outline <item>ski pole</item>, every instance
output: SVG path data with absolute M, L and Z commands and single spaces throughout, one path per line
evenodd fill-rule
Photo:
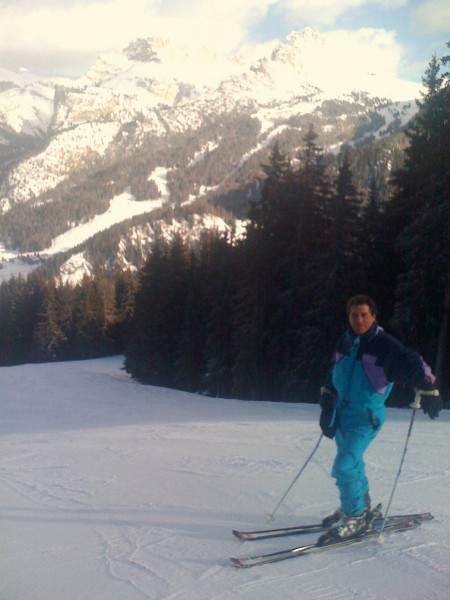
M 281 505 L 292 488 L 301 475 L 312 458 L 317 450 L 323 437 L 323 434 L 321 434 L 313 450 L 307 459 L 286 491 L 276 506 L 272 513 L 268 515 L 268 522 L 272 521 L 274 520 L 274 516 L 276 512 Z
M 395 491 L 401 472 L 407 449 L 408 444 L 410 439 L 414 422 L 416 412 L 421 406 L 420 402 L 421 398 L 421 395 L 436 395 L 437 390 L 425 391 L 421 390 L 420 393 L 417 390 L 415 396 L 413 403 L 410 405 L 413 409 L 410 421 L 409 427 L 403 452 L 399 467 L 394 483 L 393 487 L 387 507 L 379 534 L 379 538 L 381 536 L 385 526 L 388 516 L 390 507 Z

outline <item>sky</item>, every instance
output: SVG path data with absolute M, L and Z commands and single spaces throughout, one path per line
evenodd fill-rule
M 447 43 L 450 39 L 450 0 L 226 0 L 94 0 L 0 0 L 0 67 L 14 70 L 27 69 L 37 74 L 79 77 L 85 73 L 101 53 L 124 49 L 133 40 L 140 37 L 168 37 L 182 43 L 202 45 L 230 55 L 252 50 L 257 55 L 268 50 L 277 42 L 284 41 L 289 32 L 311 27 L 341 43 L 352 56 L 368 56 L 380 65 L 384 65 L 401 78 L 419 82 L 433 54 L 439 58 L 448 53 Z

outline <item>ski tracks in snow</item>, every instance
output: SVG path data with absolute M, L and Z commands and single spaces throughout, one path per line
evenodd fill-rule
M 1 600 L 62 598 L 72 600 L 299 600 L 447 600 L 450 570 L 448 539 L 450 476 L 448 466 L 448 417 L 444 413 L 435 424 L 418 417 L 391 513 L 430 510 L 437 518 L 415 530 L 390 537 L 383 544 L 369 543 L 238 571 L 227 557 L 276 551 L 312 540 L 310 536 L 242 543 L 231 536 L 232 528 L 265 528 L 266 518 L 294 478 L 318 438 L 318 405 L 289 405 L 218 400 L 135 384 L 122 374 L 120 358 L 88 362 L 6 368 L 2 370 L 0 416 L 5 432 L 0 438 L 0 509 L 2 533 L 0 592 Z M 278 527 L 316 520 L 334 508 L 338 497 L 329 474 L 335 446 L 326 440 L 276 515 Z M 390 411 L 391 419 L 366 455 L 374 499 L 387 500 L 397 468 L 410 414 L 405 411 Z

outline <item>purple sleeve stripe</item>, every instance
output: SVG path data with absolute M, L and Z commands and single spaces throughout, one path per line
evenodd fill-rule
M 340 361 L 344 355 L 343 354 L 339 352 L 335 352 L 334 357 L 334 365 L 337 365 Z
M 375 356 L 364 354 L 361 361 L 366 376 L 371 385 L 376 392 L 380 394 L 384 394 L 388 386 L 391 382 L 387 380 L 383 368 L 375 364 L 377 360 Z
M 421 358 L 422 367 L 425 375 L 425 378 L 433 384 L 435 383 L 435 377 L 432 372 L 430 366 Z

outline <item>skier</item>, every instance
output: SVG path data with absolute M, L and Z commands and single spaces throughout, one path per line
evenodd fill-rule
M 320 424 L 323 434 L 336 442 L 337 452 L 332 471 L 340 496 L 340 508 L 323 520 L 323 525 L 329 528 L 326 535 L 338 539 L 352 538 L 362 534 L 369 528 L 371 520 L 369 486 L 365 472 L 364 453 L 380 430 L 385 420 L 385 403 L 395 382 L 413 385 L 418 393 L 434 391 L 434 395 L 421 395 L 421 405 L 424 413 L 435 419 L 444 405 L 435 385 L 435 378 L 430 368 L 419 354 L 407 348 L 395 338 L 384 331 L 377 323 L 377 306 L 369 296 L 356 295 L 347 302 L 347 312 L 350 328 L 339 340 L 333 355 L 331 370 L 325 384 L 321 389 L 319 402 L 321 407 Z

